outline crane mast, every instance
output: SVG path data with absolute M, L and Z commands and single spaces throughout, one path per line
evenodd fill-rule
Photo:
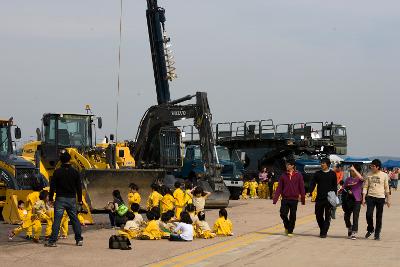
M 149 38 L 153 65 L 153 69 L 156 88 L 158 105 L 170 102 L 170 93 L 168 80 L 169 82 L 176 77 L 173 58 L 169 49 L 170 43 L 170 38 L 167 37 L 165 27 L 165 9 L 157 5 L 157 0 L 147 0 L 147 7 L 146 14 Z

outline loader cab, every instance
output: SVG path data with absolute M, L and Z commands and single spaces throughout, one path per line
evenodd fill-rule
M 41 138 L 42 142 L 41 149 L 42 151 L 41 156 L 45 158 L 50 165 L 55 165 L 58 160 L 58 155 L 60 150 L 66 148 L 75 148 L 80 151 L 84 151 L 92 147 L 92 133 L 93 115 L 79 114 L 45 114 L 42 119 L 42 131 Z M 100 127 L 101 121 L 100 119 L 98 125 Z
M 13 124 L 12 120 L 0 120 L 0 157 L 4 157 L 6 156 L 14 153 L 13 143 L 12 136 L 12 132 L 11 127 L 12 129 Z M 20 139 L 21 137 L 21 131 L 19 127 L 16 127 L 14 131 L 14 138 L 16 139 Z

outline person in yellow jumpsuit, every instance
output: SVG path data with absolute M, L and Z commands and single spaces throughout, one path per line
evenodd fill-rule
M 146 215 L 149 221 L 146 226 L 139 238 L 143 240 L 154 240 L 161 239 L 163 235 L 162 231 L 160 230 L 159 225 L 156 219 L 156 215 L 151 211 L 150 211 L 146 213 Z
M 39 200 L 34 203 L 33 208 L 33 215 L 32 215 L 34 218 L 33 223 L 33 227 L 37 229 L 39 229 L 39 231 L 35 231 L 33 238 L 34 243 L 39 241 L 39 240 L 42 228 L 41 223 L 42 221 L 46 221 L 45 238 L 49 238 L 51 234 L 53 221 L 52 222 L 51 214 L 49 214 L 49 208 L 48 204 L 49 198 L 49 192 L 45 190 L 42 190 L 39 195 Z
M 148 198 L 147 203 L 147 210 L 149 211 L 154 207 L 159 207 L 160 203 L 161 198 L 162 200 L 162 196 L 158 191 L 160 190 L 158 185 L 157 184 L 153 184 L 151 185 L 152 191 Z
M 131 205 L 134 203 L 136 203 L 140 205 L 141 199 L 141 197 L 138 191 L 140 191 L 139 190 L 138 186 L 134 183 L 132 183 L 128 186 L 130 187 L 130 191 L 127 196 L 128 202 L 128 207 L 130 212 L 131 210 Z
M 192 188 L 193 188 L 191 183 L 190 182 L 186 182 L 185 185 L 185 191 L 184 202 L 185 204 L 183 205 L 191 204 L 193 203 L 191 194 Z
M 30 220 L 33 214 L 32 212 L 34 203 L 39 200 L 39 192 L 42 190 L 38 188 L 34 188 L 34 191 L 28 194 L 26 204 L 26 209 L 28 213 L 28 217 L 29 219 Z M 29 226 L 26 231 L 26 239 L 32 239 L 33 223 L 33 221 L 31 221 Z
M 212 231 L 209 225 L 205 219 L 205 213 L 202 211 L 197 214 L 198 219 L 195 223 L 194 228 L 195 233 L 195 237 L 200 238 L 206 239 L 213 238 L 217 235 L 216 234 L 212 232 Z
M 179 221 L 180 219 L 180 213 L 182 212 L 185 205 L 185 194 L 183 190 L 181 188 L 181 183 L 179 182 L 175 182 L 175 190 L 173 194 L 173 196 L 175 199 L 175 216 Z
M 233 227 L 232 223 L 227 217 L 227 213 L 226 209 L 223 208 L 219 210 L 219 217 L 214 224 L 214 232 L 216 235 L 229 236 L 233 235 L 232 231 Z
M 14 236 L 18 235 L 19 234 L 24 231 L 26 232 L 30 227 L 32 230 L 32 222 L 30 216 L 31 216 L 25 208 L 25 204 L 24 201 L 20 200 L 18 202 L 18 214 L 21 221 L 19 222 L 19 226 L 11 231 L 9 234 L 9 240 L 12 240 Z M 36 232 L 40 229 L 35 228 L 34 231 Z
M 255 178 L 253 178 L 250 183 L 249 185 L 250 193 L 250 198 L 258 198 L 257 193 L 258 183 L 257 183 Z
M 175 199 L 172 195 L 171 191 L 167 186 L 163 185 L 161 189 L 163 197 L 162 198 L 160 202 L 160 208 L 161 214 L 171 210 L 174 210 Z
M 134 219 L 136 218 L 135 217 L 134 213 L 130 212 L 128 212 L 127 215 L 127 221 L 125 224 L 123 229 L 117 231 L 117 233 L 118 235 L 127 237 L 129 239 L 138 238 L 136 237 L 140 236 L 140 227 L 138 223 Z
M 248 199 L 248 191 L 250 187 L 250 181 L 248 180 L 246 180 L 243 185 L 243 189 L 241 197 L 241 199 Z

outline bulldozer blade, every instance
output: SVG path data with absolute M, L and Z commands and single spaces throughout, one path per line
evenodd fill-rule
M 95 212 L 104 212 L 108 202 L 113 201 L 113 197 L 112 194 L 113 190 L 119 190 L 124 201 L 127 205 L 127 195 L 129 191 L 129 183 L 135 183 L 139 188 L 139 192 L 141 196 L 141 207 L 144 207 L 147 199 L 151 191 L 150 187 L 152 183 L 162 180 L 165 175 L 165 170 L 161 169 L 123 169 L 111 170 L 107 169 L 105 170 L 85 170 L 83 179 L 85 187 L 87 201 L 91 210 Z
M 214 190 L 213 191 L 208 181 L 199 180 L 201 181 L 198 181 L 198 185 L 202 187 L 205 191 L 211 192 L 211 195 L 206 199 L 205 208 L 226 208 L 229 204 L 230 194 L 229 190 L 225 187 L 224 188 L 218 191 Z

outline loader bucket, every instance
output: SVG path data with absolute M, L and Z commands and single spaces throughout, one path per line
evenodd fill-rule
M 95 212 L 104 212 L 108 202 L 113 201 L 112 194 L 113 190 L 119 190 L 124 201 L 127 205 L 127 195 L 129 191 L 129 183 L 135 183 L 139 188 L 139 192 L 141 196 L 141 207 L 145 207 L 147 199 L 151 190 L 150 186 L 154 182 L 162 179 L 165 174 L 165 170 L 161 169 L 116 169 L 111 170 L 109 169 L 101 170 L 93 169 L 84 171 L 84 179 L 83 179 L 85 188 L 87 201 L 91 210 Z

